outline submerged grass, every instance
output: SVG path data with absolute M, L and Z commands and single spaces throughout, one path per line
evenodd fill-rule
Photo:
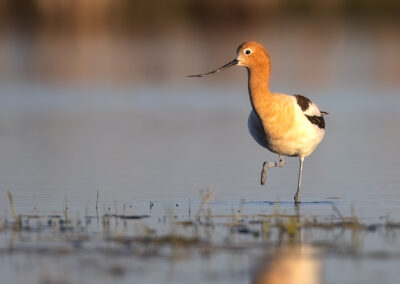
M 127 212 L 126 202 L 122 204 L 122 213 L 118 213 L 118 204 L 114 201 L 114 213 L 111 213 L 110 207 L 103 206 L 103 214 L 99 216 L 99 191 L 96 195 L 95 215 L 91 216 L 87 207 L 83 219 L 79 211 L 74 218 L 69 209 L 67 197 L 65 194 L 63 213 L 57 214 L 39 215 L 37 210 L 29 214 L 17 214 L 12 193 L 8 191 L 9 205 L 14 222 L 8 222 L 6 217 L 0 224 L 0 235 L 5 240 L 9 230 L 20 235 L 19 239 L 12 238 L 13 252 L 27 252 L 47 250 L 56 252 L 63 248 L 83 251 L 102 250 L 106 248 L 116 253 L 132 253 L 133 246 L 141 252 L 148 250 L 153 252 L 161 250 L 166 247 L 196 249 L 211 251 L 260 248 L 272 250 L 286 246 L 306 244 L 325 249 L 331 253 L 359 256 L 362 251 L 363 236 L 369 233 L 378 233 L 396 235 L 400 233 L 400 223 L 386 218 L 381 223 L 364 224 L 356 214 L 354 208 L 350 208 L 350 216 L 345 216 L 332 204 L 332 214 L 320 216 L 306 216 L 301 214 L 298 207 L 292 215 L 283 210 L 275 204 L 270 214 L 257 212 L 256 214 L 246 213 L 243 203 L 239 205 L 239 209 L 232 205 L 230 214 L 213 213 L 212 207 L 218 211 L 218 205 L 209 205 L 213 195 L 211 188 L 202 192 L 196 215 L 191 217 L 191 209 L 194 205 L 190 200 L 188 212 L 183 206 L 169 206 L 163 213 L 159 207 L 157 212 L 153 209 L 162 205 L 158 203 L 150 201 L 150 215 L 145 212 Z M 387 256 L 386 250 L 363 254 L 368 257 Z M 9 241 L 2 241 L 0 245 L 0 253 L 8 251 Z M 390 257 L 400 257 L 400 252 L 393 252 Z
M 15 208 L 13 199 L 12 195 L 10 191 L 7 191 L 9 201 L 10 205 L 10 208 L 13 216 L 15 228 L 13 229 L 17 229 L 21 227 L 22 220 L 20 215 L 17 214 Z

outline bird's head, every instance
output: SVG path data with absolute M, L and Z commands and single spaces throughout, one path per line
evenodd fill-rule
M 254 67 L 265 63 L 269 63 L 270 59 L 268 53 L 267 53 L 262 45 L 256 42 L 246 42 L 242 44 L 237 48 L 237 56 L 236 54 L 237 65 L 246 67 L 250 69 Z

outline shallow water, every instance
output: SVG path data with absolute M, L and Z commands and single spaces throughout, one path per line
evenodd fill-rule
M 245 88 L 196 88 L 194 92 L 188 87 L 129 88 L 120 90 L 108 87 L 43 87 L 34 85 L 2 87 L 0 154 L 5 162 L 0 165 L 1 189 L 12 191 L 18 200 L 30 201 L 22 204 L 29 210 L 32 206 L 31 201 L 36 199 L 43 208 L 63 202 L 65 193 L 75 206 L 88 206 L 99 189 L 105 201 L 132 199 L 154 199 L 195 198 L 201 188 L 213 187 L 217 199 L 224 198 L 259 200 L 291 200 L 296 185 L 298 164 L 297 158 L 288 158 L 284 169 L 271 169 L 267 186 L 259 187 L 259 176 L 262 164 L 266 159 L 275 160 L 276 156 L 258 146 L 247 133 L 247 118 L 250 108 Z M 383 202 L 389 206 L 399 201 L 397 190 L 399 183 L 397 159 L 400 153 L 398 146 L 400 138 L 395 130 L 399 121 L 400 100 L 395 92 L 388 92 L 378 96 L 370 95 L 363 90 L 347 90 L 348 94 L 337 95 L 338 91 L 332 90 L 314 98 L 321 108 L 331 113 L 327 118 L 326 136 L 321 144 L 312 155 L 305 159 L 303 201 L 324 200 L 334 196 L 347 201 L 368 203 Z M 44 195 L 50 196 L 48 204 Z
M 273 160 L 277 157 L 258 146 L 247 133 L 247 116 L 250 110 L 245 84 L 229 87 L 192 82 L 179 85 L 115 88 L 108 86 L 50 86 L 34 84 L 5 84 L 1 86 L 0 141 L 0 218 L 12 220 L 6 190 L 12 191 L 17 212 L 21 214 L 62 214 L 67 200 L 71 220 L 82 218 L 87 210 L 89 215 L 95 215 L 96 192 L 100 192 L 100 215 L 122 209 L 124 203 L 129 213 L 151 215 L 141 221 L 161 235 L 171 233 L 170 221 L 160 223 L 171 209 L 182 221 L 189 219 L 189 206 L 194 215 L 200 203 L 200 189 L 213 188 L 214 200 L 206 205 L 213 215 L 223 214 L 232 216 L 234 211 L 244 215 L 273 214 L 277 207 L 281 213 L 305 216 L 310 219 L 316 217 L 323 221 L 338 215 L 333 206 L 346 218 L 355 214 L 362 224 L 382 224 L 400 221 L 400 205 L 398 164 L 400 136 L 398 131 L 400 99 L 396 91 L 379 90 L 346 88 L 325 90 L 323 95 L 308 91 L 308 96 L 317 101 L 320 108 L 329 112 L 325 140 L 305 162 L 300 212 L 293 206 L 292 199 L 296 188 L 298 164 L 297 158 L 288 158 L 285 167 L 271 170 L 265 188 L 258 185 L 261 166 L 265 159 Z M 152 255 L 148 246 L 131 248 L 125 253 L 120 253 L 118 244 L 102 240 L 103 226 L 92 223 L 90 231 L 94 241 L 84 242 L 83 249 L 77 248 L 63 238 L 44 232 L 42 237 L 25 232 L 15 236 L 8 230 L 0 234 L 0 272 L 11 283 L 44 283 L 48 281 L 60 283 L 106 283 L 110 281 L 131 282 L 132 276 L 140 283 L 164 282 L 185 283 L 190 276 L 194 284 L 208 281 L 227 283 L 243 283 L 252 279 L 255 267 L 262 263 L 263 253 L 260 247 L 273 248 L 280 236 L 272 234 L 276 240 L 263 247 L 261 239 L 234 233 L 236 249 L 217 249 L 231 237 L 229 229 L 217 226 L 210 232 L 209 251 L 194 247 L 173 249 L 163 246 Z M 397 277 L 397 268 L 400 262 L 398 231 L 383 228 L 375 231 L 304 229 L 305 238 L 300 242 L 323 248 L 317 259 L 323 263 L 323 283 L 375 283 L 378 278 L 381 283 L 393 283 Z M 121 222 L 115 231 L 138 236 L 133 220 L 125 230 Z M 63 257 L 53 247 L 67 248 Z M 206 228 L 201 228 L 200 236 L 207 239 Z M 182 229 L 183 234 L 193 234 L 190 229 Z M 152 212 L 148 206 L 150 200 L 154 202 Z M 17 249 L 13 252 L 9 251 L 10 246 Z

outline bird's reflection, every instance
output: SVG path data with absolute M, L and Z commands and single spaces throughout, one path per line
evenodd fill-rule
M 294 238 L 288 243 L 280 243 L 273 253 L 266 256 L 261 260 L 255 273 L 252 283 L 257 284 L 316 284 L 321 283 L 321 266 L 318 249 L 312 247 L 303 243 L 303 239 L 301 226 L 297 226 L 296 232 Z M 297 224 L 301 224 L 301 203 L 293 205 Z
M 309 246 L 296 245 L 291 247 L 281 248 L 271 256 L 263 260 L 252 282 L 254 284 L 316 284 L 321 283 L 321 264 L 318 255 L 318 250 Z

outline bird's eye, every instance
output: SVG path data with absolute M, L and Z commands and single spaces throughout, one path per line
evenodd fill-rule
M 251 50 L 250 49 L 246 49 L 248 50 L 245 50 L 245 54 L 247 55 L 251 54 Z

